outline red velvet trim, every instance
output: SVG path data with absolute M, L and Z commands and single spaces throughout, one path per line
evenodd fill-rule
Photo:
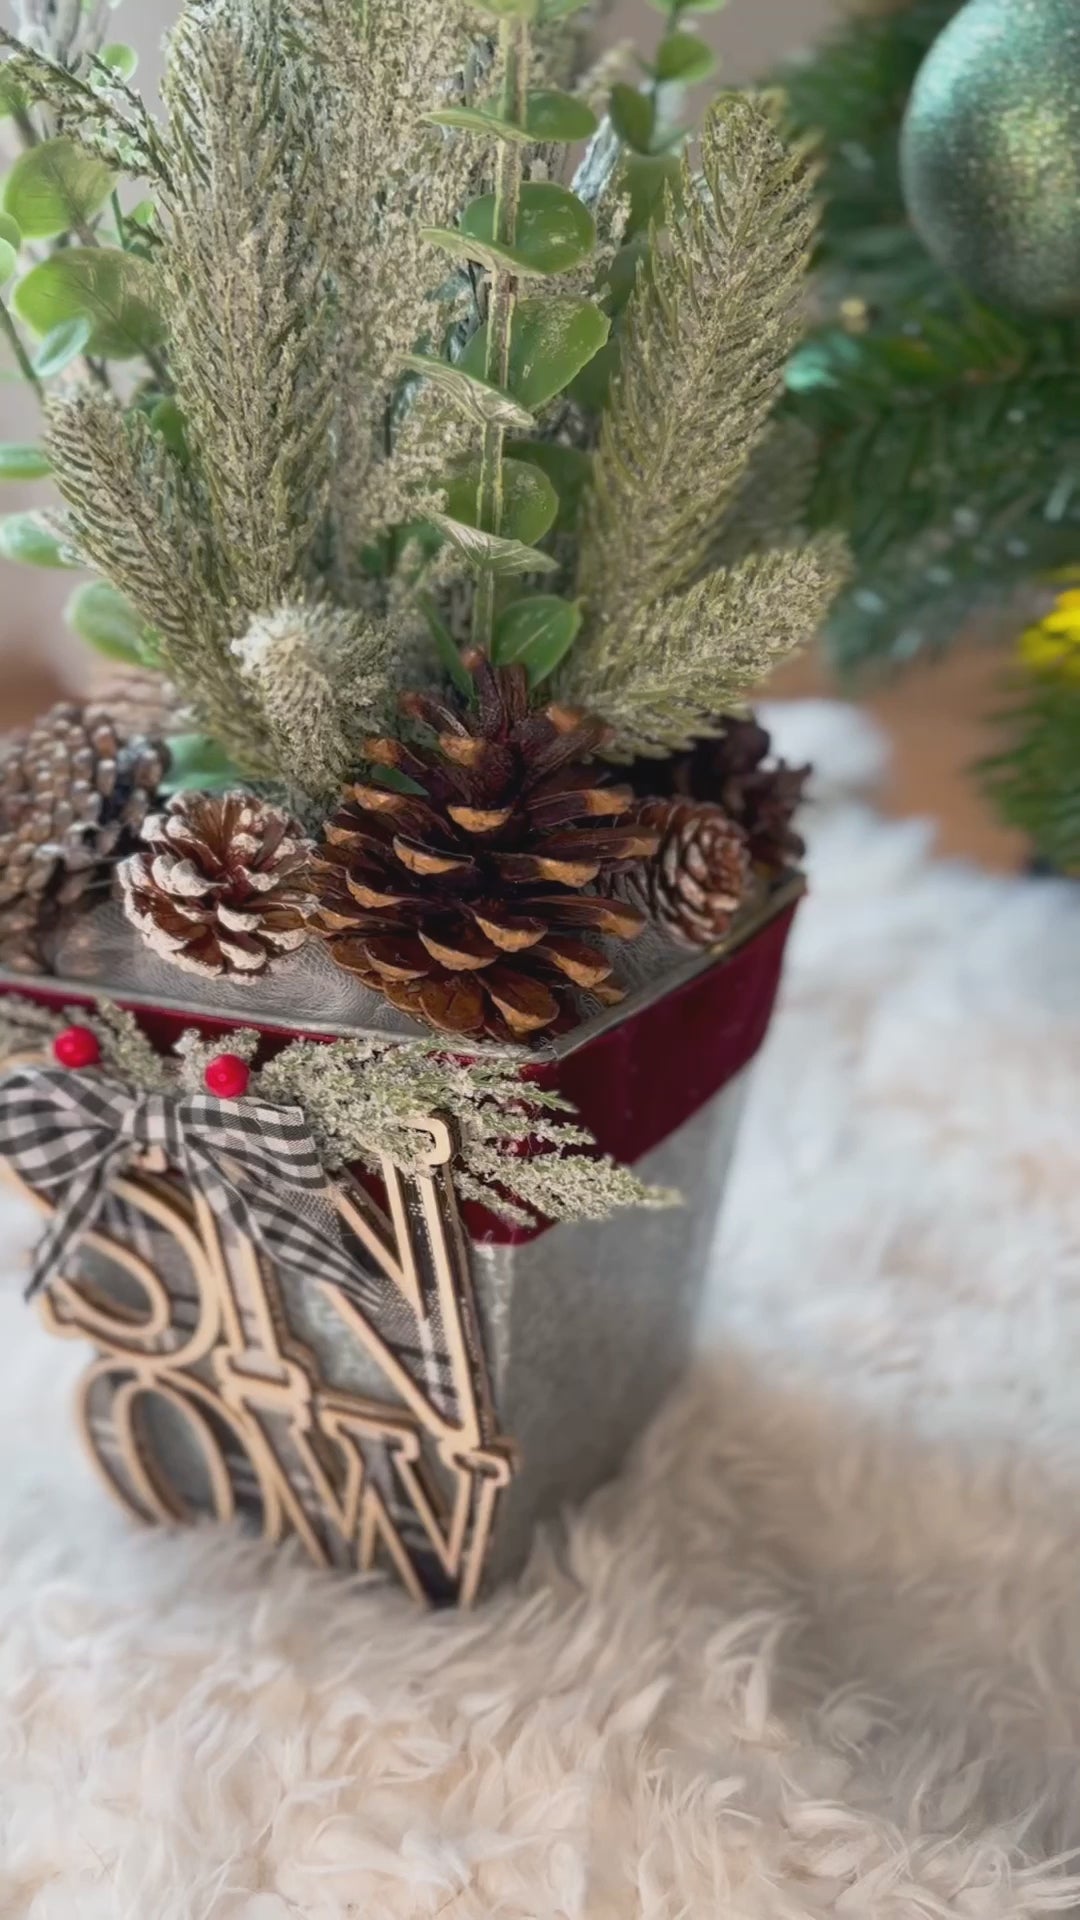
M 567 1096 L 603 1151 L 624 1164 L 632 1165 L 688 1120 L 753 1059 L 765 1037 L 777 995 L 784 953 L 798 902 L 794 902 L 734 954 L 675 991 L 650 1004 L 557 1063 L 525 1068 L 524 1078 Z M 477 1241 L 520 1244 L 547 1230 L 515 1228 L 474 1203 L 463 1210 L 471 1237 Z
M 562 1060 L 523 1068 L 522 1080 L 565 1094 L 606 1154 L 631 1165 L 683 1124 L 751 1061 L 763 1041 L 776 998 L 786 944 L 795 911 L 794 902 L 736 952 L 680 988 L 643 1008 Z M 207 1038 L 234 1032 L 241 1024 L 257 1028 L 263 1036 L 258 1058 L 265 1062 L 296 1037 L 328 1042 L 333 1036 L 296 1032 L 250 1019 L 240 1022 L 233 1017 L 197 1016 L 138 1008 L 133 1010 L 143 1031 L 161 1053 L 168 1050 L 183 1031 L 194 1028 Z M 466 1227 L 474 1241 L 517 1245 L 536 1237 L 547 1228 L 517 1229 L 473 1202 L 463 1208 Z M 94 1004 L 96 994 L 72 992 L 36 980 L 2 992 L 16 992 L 40 1004 L 62 1008 Z

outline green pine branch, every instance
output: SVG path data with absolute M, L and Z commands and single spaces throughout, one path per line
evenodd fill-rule
M 791 411 L 818 436 L 818 464 L 810 501 L 811 524 L 847 528 L 857 569 L 851 587 L 838 604 L 828 630 L 834 655 L 844 668 L 876 658 L 903 660 L 948 638 L 971 607 L 1049 569 L 1074 561 L 1080 542 L 1080 325 L 1046 322 L 1031 328 L 970 307 L 961 318 L 916 314 L 903 331 L 850 336 L 835 328 L 816 337 L 796 356 L 789 373 Z
M 827 287 L 839 297 L 856 293 L 876 302 L 927 296 L 942 287 L 942 278 L 910 228 L 903 202 L 898 161 L 900 128 L 914 78 L 935 40 L 958 9 L 962 0 L 909 0 L 872 15 L 863 7 L 824 36 L 808 55 L 782 67 L 775 76 L 785 98 L 785 126 L 792 138 L 812 140 L 821 159 L 823 210 L 817 257 Z
M 982 763 L 980 771 L 985 787 L 1006 822 L 1025 833 L 1043 860 L 1065 874 L 1080 875 L 1080 684 L 1055 676 L 1016 688 L 1010 703 L 998 720 L 1003 743 L 999 752 Z

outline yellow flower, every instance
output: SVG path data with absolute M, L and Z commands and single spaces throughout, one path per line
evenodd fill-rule
M 1021 635 L 1018 645 L 1019 657 L 1030 670 L 1039 674 L 1057 675 L 1080 684 L 1080 589 L 1071 589 L 1061 594 L 1052 610 L 1038 623 L 1030 627 Z

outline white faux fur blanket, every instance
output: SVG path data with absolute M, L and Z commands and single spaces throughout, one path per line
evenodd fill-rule
M 856 718 L 828 705 L 787 710 L 779 732 L 823 766 L 813 844 L 814 893 L 799 928 L 781 1016 L 762 1063 L 727 1216 L 708 1358 L 625 1476 L 539 1549 L 525 1580 L 468 1619 L 422 1618 L 388 1591 L 358 1591 L 210 1529 L 178 1538 L 138 1532 L 104 1501 L 68 1430 L 63 1400 L 79 1355 L 51 1345 L 19 1302 L 14 1258 L 0 1304 L 0 1908 L 5 1920 L 793 1920 L 913 1920 L 1080 1911 L 1080 1556 L 1080 888 L 1000 879 L 930 862 L 920 826 L 883 824 L 856 796 L 872 778 L 877 744 Z M 5 1244 L 29 1238 L 25 1218 L 4 1212 Z

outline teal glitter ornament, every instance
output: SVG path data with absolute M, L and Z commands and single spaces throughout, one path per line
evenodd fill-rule
M 936 261 L 992 305 L 1050 315 L 1080 311 L 1080 0 L 968 0 L 935 42 L 916 78 L 902 132 L 901 165 L 904 194 L 913 225 Z

